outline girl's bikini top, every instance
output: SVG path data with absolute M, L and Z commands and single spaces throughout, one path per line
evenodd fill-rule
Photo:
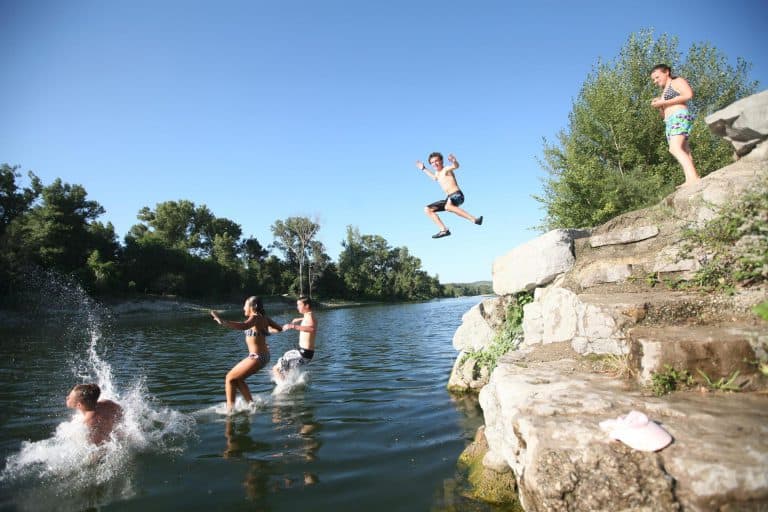
M 669 100 L 674 98 L 681 95 L 680 94 L 680 93 L 675 90 L 670 84 L 664 91 L 662 95 L 663 100 Z
M 246 336 L 254 337 L 258 335 L 261 335 L 265 337 L 269 335 L 269 333 L 268 329 L 262 330 L 257 329 L 255 326 L 245 331 L 244 332 Z

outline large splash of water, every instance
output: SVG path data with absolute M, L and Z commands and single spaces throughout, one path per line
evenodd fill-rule
M 0 484 L 14 486 L 23 498 L 14 501 L 19 509 L 49 508 L 64 497 L 80 497 L 73 506 L 94 506 L 133 495 L 131 464 L 137 453 L 165 453 L 183 450 L 186 442 L 193 435 L 195 422 L 192 417 L 156 403 L 147 389 L 142 375 L 122 386 L 116 383 L 111 365 L 103 354 L 109 344 L 103 340 L 110 318 L 108 310 L 92 299 L 74 281 L 46 272 L 40 279 L 44 280 L 47 297 L 56 296 L 57 318 L 64 319 L 64 327 L 71 332 L 77 332 L 81 342 L 73 347 L 75 353 L 69 356 L 74 383 L 93 382 L 101 387 L 101 398 L 115 401 L 122 406 L 124 415 L 120 424 L 108 441 L 98 447 L 89 442 L 87 430 L 80 414 L 76 412 L 60 423 L 50 438 L 34 441 L 24 441 L 19 451 L 8 458 L 0 476 Z M 70 389 L 61 389 L 63 397 Z

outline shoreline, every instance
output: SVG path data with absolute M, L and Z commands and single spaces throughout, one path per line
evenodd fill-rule
M 117 319 L 138 319 L 144 317 L 181 318 L 207 314 L 211 309 L 220 312 L 236 311 L 241 308 L 241 303 L 207 303 L 203 301 L 199 302 L 183 298 L 171 297 L 147 297 L 123 299 L 114 298 L 94 299 L 95 304 L 104 308 Z M 0 327 L 11 327 L 42 319 L 49 319 L 61 314 L 71 313 L 71 310 L 41 310 L 35 307 L 33 311 L 2 308 L 0 312 Z M 321 300 L 314 300 L 317 310 L 350 308 L 400 303 L 396 302 L 330 299 L 325 301 Z M 263 298 L 266 309 L 281 307 L 290 308 L 294 306 L 296 298 L 291 296 L 269 296 Z

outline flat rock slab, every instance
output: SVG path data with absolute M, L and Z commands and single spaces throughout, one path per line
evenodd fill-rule
M 727 379 L 738 371 L 739 375 L 736 381 L 741 387 L 756 388 L 761 380 L 757 368 L 756 361 L 766 357 L 765 348 L 768 344 L 768 329 L 759 325 L 732 324 L 723 326 L 685 326 L 635 327 L 628 331 L 628 335 L 639 381 L 645 384 L 650 382 L 654 372 L 661 373 L 669 366 L 677 370 L 687 370 L 699 382 L 705 381 L 699 372 L 703 372 L 710 380 Z
M 578 358 L 541 361 L 505 358 L 493 373 L 489 382 L 479 395 L 485 418 L 485 434 L 494 457 L 504 459 L 517 476 L 521 499 L 526 511 L 639 510 L 745 510 L 768 505 L 768 396 L 752 393 L 721 394 L 677 393 L 661 399 L 645 395 L 603 375 L 580 372 L 582 363 Z M 673 443 L 657 453 L 639 452 L 610 439 L 598 426 L 601 421 L 626 414 L 632 410 L 644 412 L 672 435 Z
M 659 228 L 654 225 L 649 226 L 641 226 L 612 231 L 602 234 L 598 234 L 592 235 L 589 239 L 590 246 L 594 248 L 607 245 L 624 244 L 636 242 L 657 236 L 659 232 Z

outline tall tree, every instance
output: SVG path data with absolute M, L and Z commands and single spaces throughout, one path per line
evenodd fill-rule
M 28 176 L 30 183 L 29 187 L 20 188 L 16 180 L 22 176 L 18 171 L 19 166 L 11 166 L 3 163 L 0 167 L 0 236 L 1 238 L 6 228 L 14 219 L 28 210 L 36 199 L 40 196 L 43 187 L 41 181 L 33 172 L 29 171 Z
M 280 220 L 275 221 L 271 228 L 272 232 L 275 237 L 274 247 L 283 252 L 290 261 L 296 261 L 298 269 L 299 294 L 304 295 L 303 275 L 310 245 L 320 228 L 319 224 L 306 217 L 290 217 L 284 221 Z
M 690 139 L 697 167 L 704 175 L 729 163 L 732 152 L 730 145 L 712 135 L 703 121 L 706 115 L 756 90 L 758 84 L 748 80 L 749 64 L 739 58 L 733 67 L 718 50 L 708 44 L 691 45 L 685 60 L 679 56 L 677 39 L 664 35 L 656 39 L 649 30 L 631 35 L 615 60 L 597 63 L 583 85 L 569 115 L 568 129 L 558 132 L 556 143 L 544 142 L 542 167 L 549 173 L 543 184 L 543 195 L 533 197 L 543 204 L 546 214 L 542 228 L 587 227 L 599 224 L 621 213 L 652 204 L 671 191 L 684 178 L 678 164 L 668 152 L 663 123 L 649 101 L 660 93 L 649 79 L 650 70 L 658 63 L 669 64 L 675 73 L 686 78 L 696 94 L 689 107 L 697 116 Z

